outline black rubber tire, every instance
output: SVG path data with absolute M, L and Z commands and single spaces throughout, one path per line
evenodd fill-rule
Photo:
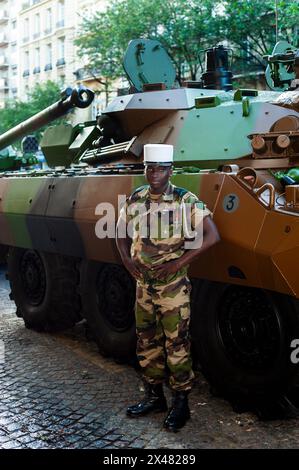
M 134 309 L 135 301 L 135 282 L 124 267 L 114 264 L 107 264 L 90 261 L 83 261 L 81 268 L 81 285 L 80 289 L 83 309 L 82 312 L 88 323 L 100 351 L 103 355 L 113 357 L 116 361 L 127 362 L 134 358 L 136 351 L 136 334 Z
M 2 264 L 6 264 L 7 262 L 7 257 L 9 249 L 9 247 L 5 245 L 1 245 L 0 243 L 0 265 Z
M 298 364 L 293 364 L 290 359 L 292 350 L 290 346 L 293 339 L 299 338 L 299 315 L 298 302 L 294 299 L 285 295 L 258 289 L 207 281 L 203 281 L 193 293 L 191 324 L 191 333 L 194 349 L 198 357 L 203 372 L 213 388 L 221 395 L 232 400 L 238 398 L 262 400 L 279 397 L 291 390 L 298 372 Z
M 80 298 L 78 294 L 79 273 L 76 267 L 76 262 L 74 259 L 54 254 L 43 253 L 32 250 L 17 248 L 10 248 L 8 258 L 8 276 L 11 288 L 11 298 L 15 301 L 17 308 L 17 316 L 23 317 L 26 327 L 40 331 L 60 331 L 69 328 L 82 319 L 80 313 L 81 309 Z

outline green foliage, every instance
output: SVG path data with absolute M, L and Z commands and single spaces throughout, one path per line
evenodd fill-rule
M 237 71 L 245 71 L 249 69 L 254 70 L 263 68 L 266 64 L 263 56 L 271 53 L 276 42 L 276 25 L 275 4 L 275 0 L 230 0 L 225 2 L 225 15 L 222 16 L 222 23 L 221 28 L 224 36 L 230 43 L 234 45 L 235 65 Z M 298 23 L 299 9 L 299 2 L 295 0 L 278 0 L 277 4 L 278 10 L 278 40 L 286 40 L 291 43 L 295 43 L 296 39 L 293 35 L 294 29 Z
M 0 110 L 0 133 L 3 133 L 29 118 L 52 104 L 60 99 L 60 89 L 59 85 L 52 81 L 48 81 L 44 83 L 38 84 L 29 92 L 27 101 L 18 100 L 7 102 L 6 107 Z M 37 137 L 39 139 L 43 129 L 40 129 L 34 133 Z M 55 121 L 59 123 L 59 120 Z
M 105 13 L 96 13 L 94 17 L 83 20 L 79 37 L 75 41 L 79 48 L 79 56 L 88 56 L 91 68 L 100 72 L 101 77 L 111 80 L 123 75 L 122 64 L 123 55 L 130 40 L 139 38 L 158 39 L 166 49 L 174 62 L 179 79 L 185 75 L 195 79 L 198 71 L 201 66 L 200 51 L 207 46 L 215 44 L 219 39 L 218 20 L 213 13 L 216 4 L 221 2 L 209 0 L 193 0 L 188 2 L 180 0 L 134 0 L 113 0 Z
M 129 41 L 140 37 L 159 40 L 170 55 L 176 68 L 178 79 L 185 78 L 195 79 L 202 67 L 201 60 L 201 50 L 227 40 L 232 45 L 234 52 L 234 72 L 239 73 L 263 68 L 266 64 L 262 56 L 271 52 L 276 41 L 275 28 L 275 0 L 224 0 L 220 1 L 202 0 L 133 0 L 112 0 L 105 12 L 99 12 L 90 18 L 83 18 L 80 32 L 76 42 L 81 57 L 88 57 L 89 64 L 87 68 L 95 73 L 106 84 L 123 75 L 122 60 Z M 299 14 L 299 0 L 278 0 L 279 38 L 294 43 L 293 33 Z

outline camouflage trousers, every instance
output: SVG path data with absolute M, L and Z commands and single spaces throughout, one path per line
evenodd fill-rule
M 171 389 L 179 391 L 190 390 L 194 376 L 190 351 L 189 325 L 190 319 L 190 298 L 191 284 L 186 275 L 164 284 L 156 280 L 149 282 L 138 282 L 136 294 L 136 318 L 137 340 L 137 355 L 143 374 L 144 380 L 152 384 L 156 384 L 167 380 Z

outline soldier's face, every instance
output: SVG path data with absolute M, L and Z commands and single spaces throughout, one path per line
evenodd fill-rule
M 163 192 L 166 188 L 168 184 L 170 176 L 172 175 L 172 166 L 148 165 L 145 169 L 145 175 L 148 182 L 152 191 L 158 194 Z

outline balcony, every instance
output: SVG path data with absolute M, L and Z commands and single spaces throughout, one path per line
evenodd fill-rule
M 33 74 L 37 74 L 40 73 L 41 69 L 40 70 L 40 66 L 36 66 L 35 68 L 34 66 L 33 73 Z
M 0 24 L 7 22 L 9 19 L 8 13 L 6 11 L 2 10 L 2 12 L 0 9 Z
M 8 39 L 5 33 L 0 33 L 0 47 L 7 46 L 8 44 Z
M 57 67 L 62 66 L 66 65 L 65 64 L 65 59 L 63 58 L 61 58 L 57 60 L 56 65 Z
M 60 28 L 64 27 L 65 24 L 64 19 L 59 20 L 56 24 L 56 28 Z
M 48 71 L 52 70 L 52 63 L 49 63 L 45 65 L 44 70 L 44 71 Z
M 25 69 L 27 70 L 24 70 L 22 75 L 23 77 L 27 77 L 31 74 L 30 73 L 29 69 Z
M 6 56 L 2 55 L 0 57 L 0 69 L 7 68 L 8 66 L 8 61 Z
M 8 80 L 5 78 L 0 78 L 0 90 L 5 90 L 9 88 L 8 85 Z

